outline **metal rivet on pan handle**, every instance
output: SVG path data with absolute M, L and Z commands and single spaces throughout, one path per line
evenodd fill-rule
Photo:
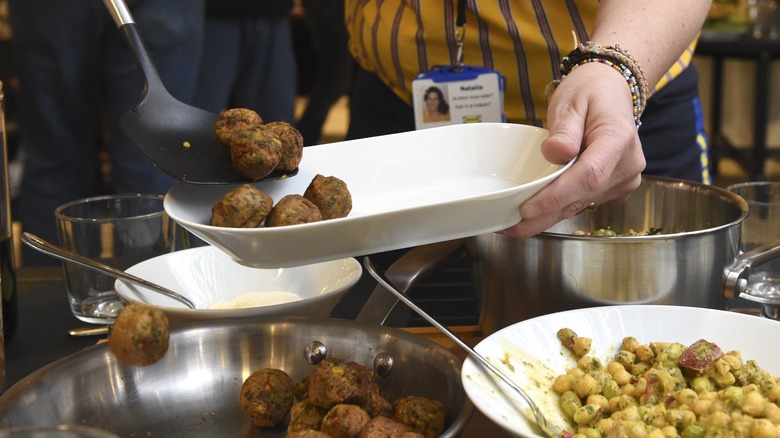
M 319 363 L 327 357 L 327 349 L 324 344 L 318 341 L 309 341 L 306 346 L 304 352 L 307 362 L 313 365 L 317 365 Z
M 376 375 L 382 378 L 390 375 L 392 371 L 394 363 L 393 357 L 386 353 L 380 353 L 374 358 L 374 362 L 373 364 Z

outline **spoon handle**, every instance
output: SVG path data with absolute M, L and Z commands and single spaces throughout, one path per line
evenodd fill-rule
M 21 239 L 24 243 L 36 250 L 64 261 L 75 263 L 122 281 L 156 291 L 179 301 L 191 309 L 196 309 L 195 305 L 187 298 L 174 291 L 130 274 L 93 259 L 86 257 L 53 244 L 29 232 L 23 232 Z

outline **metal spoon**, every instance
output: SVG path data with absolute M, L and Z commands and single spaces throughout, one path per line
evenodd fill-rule
M 545 418 L 543 413 L 529 395 L 523 389 L 475 350 L 463 341 L 454 333 L 445 326 L 441 324 L 414 303 L 404 294 L 397 290 L 378 272 L 373 264 L 368 257 L 364 257 L 364 263 L 365 267 L 372 277 L 405 304 L 449 338 L 468 353 L 475 360 L 502 380 L 521 396 L 521 397 L 529 406 L 532 412 L 533 416 L 530 420 L 535 422 L 546 435 L 550 437 L 560 437 L 562 432 L 560 428 Z
M 191 183 L 214 184 L 248 182 L 249 180 L 237 173 L 233 166 L 228 148 L 216 140 L 214 125 L 219 116 L 214 113 L 182 103 L 170 95 L 164 86 L 139 33 L 134 20 L 124 0 L 103 0 L 105 4 L 134 54 L 145 83 L 140 102 L 123 114 L 120 119 L 122 130 L 137 146 L 151 162 L 174 178 Z M 274 172 L 262 180 L 272 180 L 297 174 L 297 169 L 291 172 Z
M 174 299 L 182 303 L 191 309 L 196 309 L 195 304 L 187 298 L 174 291 L 115 268 L 93 259 L 78 254 L 48 242 L 29 232 L 22 233 L 21 240 L 27 245 L 43 253 L 65 261 L 72 262 L 125 282 L 140 286 Z

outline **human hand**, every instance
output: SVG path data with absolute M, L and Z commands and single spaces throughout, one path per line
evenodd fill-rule
M 589 63 L 576 68 L 561 82 L 553 95 L 548 108 L 548 122 L 549 136 L 541 145 L 542 153 L 548 161 L 558 164 L 565 164 L 579 154 L 574 164 L 544 189 L 520 206 L 521 222 L 501 233 L 520 238 L 527 238 L 546 230 L 558 222 L 573 216 L 591 205 L 624 200 L 639 186 L 646 162 L 633 118 L 631 94 L 624 78 L 610 67 L 599 63 Z

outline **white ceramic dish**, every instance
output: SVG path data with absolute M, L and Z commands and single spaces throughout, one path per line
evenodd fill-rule
M 479 343 L 475 348 L 525 389 L 549 417 L 560 419 L 557 397 L 549 389 L 555 376 L 576 365 L 570 354 L 564 353 L 555 333 L 562 328 L 572 328 L 578 335 L 593 338 L 592 354 L 604 360 L 616 353 L 624 336 L 633 336 L 643 343 L 655 341 L 674 341 L 688 345 L 702 338 L 715 343 L 724 351 L 739 350 L 744 360 L 755 359 L 759 365 L 774 375 L 780 374 L 780 349 L 768 347 L 766 340 L 780 338 L 780 323 L 755 316 L 709 309 L 678 306 L 646 305 L 600 307 L 562 312 L 529 319 L 500 330 Z M 506 384 L 496 382 L 482 371 L 480 365 L 468 358 L 462 369 L 462 381 L 468 396 L 480 411 L 511 434 L 524 437 L 542 436 L 540 431 L 513 406 L 528 407 Z M 514 372 L 499 361 L 509 355 Z
M 250 268 L 237 263 L 221 250 L 209 246 L 173 252 L 144 261 L 128 268 L 127 272 L 173 290 L 192 300 L 198 309 L 189 309 L 179 302 L 141 287 L 117 281 L 115 287 L 119 295 L 127 301 L 139 301 L 155 305 L 164 309 L 172 323 L 176 323 L 212 319 L 264 316 L 297 316 L 326 317 L 338 301 L 361 277 L 362 267 L 356 259 L 349 258 L 290 268 L 266 269 Z M 250 294 L 268 293 L 271 299 L 278 298 L 278 292 L 294 293 L 301 300 L 263 306 L 228 309 L 213 309 L 209 307 L 219 302 L 227 301 Z
M 302 194 L 316 174 L 338 177 L 346 182 L 352 195 L 353 209 L 347 218 L 284 227 L 244 229 L 209 226 L 212 205 L 234 186 L 178 184 L 165 196 L 165 209 L 173 219 L 197 236 L 228 253 L 243 265 L 265 268 L 293 266 L 410 247 L 501 230 L 520 222 L 518 206 L 556 178 L 566 167 L 547 163 L 538 147 L 547 134 L 546 130 L 524 125 L 487 123 L 449 126 L 350 141 L 307 147 L 296 176 L 282 180 L 255 184 L 276 201 L 288 194 Z

